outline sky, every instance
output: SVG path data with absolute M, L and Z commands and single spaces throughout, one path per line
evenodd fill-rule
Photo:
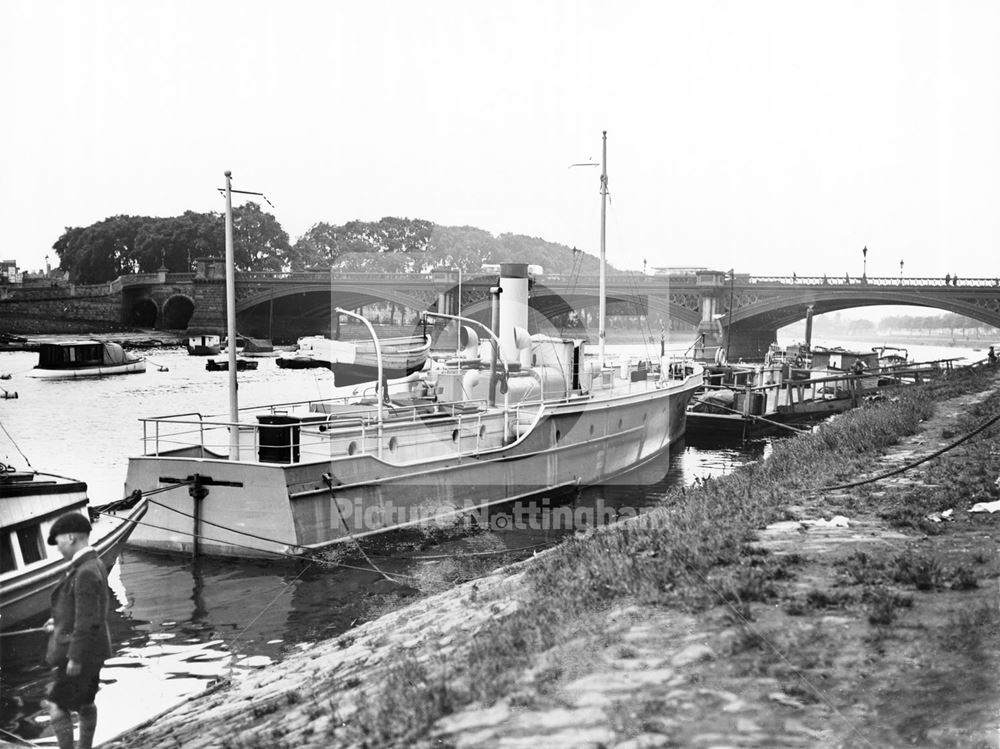
M 618 268 L 705 267 L 764 275 L 899 276 L 901 260 L 907 277 L 992 277 L 1000 273 L 1000 8 L 996 0 L 823 2 L 667 1 L 604 3 L 588 0 L 313 2 L 154 2 L 1 0 L 0 5 L 0 85 L 5 99 L 0 125 L 0 256 L 37 270 L 66 226 L 85 226 L 116 214 L 168 216 L 188 211 L 222 211 L 223 171 L 232 170 L 234 188 L 264 192 L 292 242 L 316 223 L 399 216 L 534 236 L 597 253 L 600 234 L 599 168 L 570 164 L 601 161 L 601 132 L 606 130 L 610 195 L 607 225 L 608 260 Z

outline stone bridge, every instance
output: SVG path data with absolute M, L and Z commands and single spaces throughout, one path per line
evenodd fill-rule
M 973 278 L 945 283 L 944 278 L 768 277 L 706 270 L 674 275 L 610 274 L 607 283 L 609 317 L 644 315 L 650 327 L 677 330 L 673 338 L 695 338 L 694 329 L 705 336 L 705 347 L 728 346 L 730 358 L 762 356 L 780 328 L 814 314 L 873 305 L 913 305 L 947 310 L 1000 328 L 1000 279 Z M 422 309 L 457 313 L 460 299 L 462 314 L 487 322 L 489 317 L 489 287 L 495 283 L 496 274 L 461 275 L 457 270 L 438 270 L 431 273 L 393 274 L 349 273 L 333 271 L 316 273 L 240 273 L 236 275 L 238 329 L 244 334 L 290 341 L 300 335 L 337 332 L 336 307 L 355 310 L 365 306 L 398 325 L 413 325 Z M 143 327 L 222 331 L 225 327 L 225 279 L 221 262 L 199 261 L 195 274 L 160 273 L 123 277 L 107 287 L 120 297 L 121 322 Z M 535 282 L 530 301 L 536 325 L 549 321 L 559 330 L 595 330 L 598 301 L 598 277 L 548 275 Z

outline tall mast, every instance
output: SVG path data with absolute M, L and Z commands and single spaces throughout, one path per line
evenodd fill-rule
M 237 386 L 236 341 L 236 305 L 234 259 L 231 173 L 228 169 L 225 173 L 226 187 L 225 192 L 226 210 L 225 233 L 226 297 L 228 350 L 228 363 L 230 439 L 230 447 L 229 460 L 239 460 L 239 433 L 238 424 L 239 416 Z
M 607 161 L 607 131 L 602 131 L 602 138 L 601 208 L 600 247 L 599 294 L 599 364 L 603 367 L 605 361 L 606 319 L 606 205 L 608 190 Z

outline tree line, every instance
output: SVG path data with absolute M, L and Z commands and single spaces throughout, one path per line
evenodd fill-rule
M 976 330 L 988 333 L 997 329 L 968 317 L 954 313 L 943 313 L 936 315 L 903 315 L 887 316 L 876 322 L 868 319 L 838 320 L 828 314 L 816 318 L 816 330 L 828 334 L 845 333 L 857 336 L 879 333 L 884 334 L 921 332 L 928 333 L 946 330 L 952 334 L 956 331 Z
M 370 222 L 355 220 L 339 225 L 319 222 L 293 243 L 277 219 L 252 202 L 233 209 L 233 239 L 235 268 L 239 271 L 293 271 L 338 269 L 379 272 L 423 272 L 442 265 L 461 268 L 465 273 L 476 273 L 484 263 L 519 262 L 542 264 L 547 273 L 598 273 L 598 259 L 591 254 L 533 237 L 505 233 L 498 236 L 474 227 L 443 227 L 426 220 L 390 217 Z M 61 265 L 73 283 L 102 283 L 127 274 L 155 272 L 162 267 L 172 272 L 191 272 L 195 259 L 225 256 L 225 222 L 223 213 L 189 211 L 175 217 L 113 216 L 85 227 L 68 227 L 53 246 Z

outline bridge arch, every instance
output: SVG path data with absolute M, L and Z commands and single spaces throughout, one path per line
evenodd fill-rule
M 808 306 L 812 306 L 815 315 L 847 309 L 871 306 L 914 306 L 939 309 L 965 316 L 991 326 L 1000 327 L 1000 300 L 933 294 L 916 290 L 891 291 L 884 288 L 860 288 L 856 291 L 823 292 L 812 288 L 795 295 L 752 300 L 746 299 L 744 304 L 737 303 L 734 307 L 731 319 L 733 326 L 766 324 L 779 328 L 806 318 Z M 723 324 L 729 326 L 729 318 L 722 320 Z
M 159 310 L 156 301 L 152 298 L 147 296 L 134 301 L 131 307 L 130 314 L 130 324 L 136 327 L 145 328 L 156 328 L 159 314 Z
M 278 290 L 257 293 L 237 301 L 237 314 L 279 299 L 295 296 L 308 295 L 313 298 L 317 295 L 326 295 L 331 300 L 327 307 L 339 306 L 348 309 L 354 309 L 369 304 L 389 302 L 418 311 L 427 307 L 427 301 L 423 298 L 396 291 L 359 284 L 341 283 L 305 284 Z
M 186 329 L 195 309 L 195 302 L 188 294 L 173 294 L 163 302 L 161 318 L 159 327 L 163 329 L 177 330 Z

